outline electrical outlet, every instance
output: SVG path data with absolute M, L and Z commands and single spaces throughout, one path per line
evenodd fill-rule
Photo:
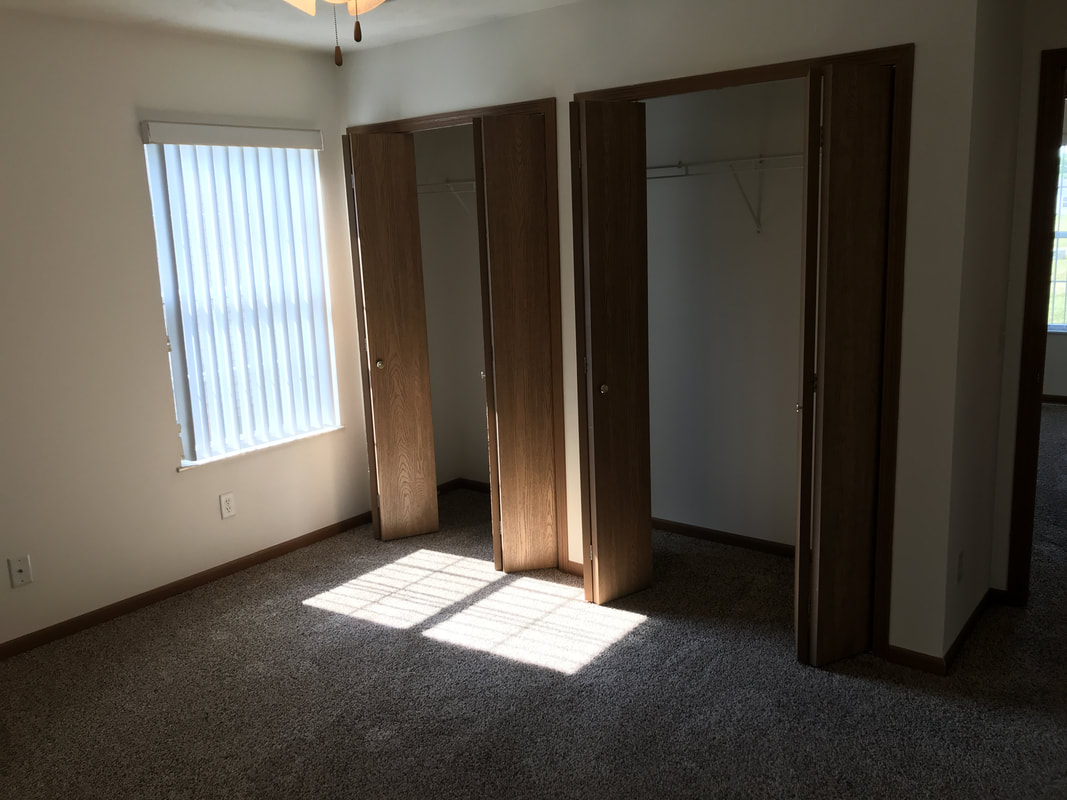
M 959 584 L 963 582 L 964 568 L 964 551 L 959 551 L 957 559 L 957 566 L 956 583 Z
M 235 497 L 233 492 L 227 492 L 219 496 L 220 511 L 222 519 L 227 519 L 236 516 L 236 510 Z
M 20 557 L 8 559 L 8 566 L 10 575 L 10 579 L 12 588 L 16 588 L 31 583 L 33 578 L 29 554 Z

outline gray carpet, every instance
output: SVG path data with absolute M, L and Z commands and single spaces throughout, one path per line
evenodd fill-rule
M 0 663 L 0 797 L 7 798 L 610 798 L 799 797 L 1066 798 L 1067 783 L 1067 564 L 1064 529 L 1067 519 L 1067 409 L 1054 409 L 1053 447 L 1042 453 L 1042 485 L 1030 609 L 992 608 L 982 617 L 950 677 L 939 678 L 863 656 L 822 671 L 797 665 L 793 656 L 791 560 L 656 532 L 654 587 L 615 605 L 648 618 L 573 675 L 437 640 L 426 633 L 519 580 L 504 577 L 403 630 L 304 603 L 425 549 L 483 560 L 491 558 L 486 497 L 459 490 L 442 497 L 442 533 L 384 545 L 359 529 Z

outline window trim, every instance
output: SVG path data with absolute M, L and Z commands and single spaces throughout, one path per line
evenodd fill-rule
M 167 144 L 201 146 L 254 147 L 293 149 L 324 150 L 322 130 L 277 128 L 155 121 L 144 121 L 140 124 L 143 144 Z
M 282 447 L 345 430 L 345 425 L 339 424 L 335 426 L 307 432 L 275 441 L 264 443 L 245 449 L 197 461 L 188 461 L 183 458 L 175 471 L 181 473 L 225 461 L 230 461 L 245 456 L 276 448 Z

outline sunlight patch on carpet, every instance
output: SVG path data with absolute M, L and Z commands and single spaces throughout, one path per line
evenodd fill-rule
M 304 601 L 306 605 L 399 629 L 411 628 L 505 576 L 494 570 L 493 563 L 429 550 L 419 551 Z
M 424 635 L 436 640 L 494 654 L 567 674 L 575 673 L 647 619 L 643 615 L 586 603 L 582 588 L 521 577 L 429 629 Z

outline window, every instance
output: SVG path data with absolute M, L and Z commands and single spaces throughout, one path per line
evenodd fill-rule
M 319 131 L 278 131 L 150 122 L 143 128 L 165 318 L 170 348 L 171 377 L 185 465 L 200 463 L 338 426 L 337 396 L 327 274 L 324 252 L 318 167 Z
M 1060 148 L 1060 168 L 1056 207 L 1056 219 L 1052 259 L 1048 322 L 1049 331 L 1067 332 L 1067 145 Z

